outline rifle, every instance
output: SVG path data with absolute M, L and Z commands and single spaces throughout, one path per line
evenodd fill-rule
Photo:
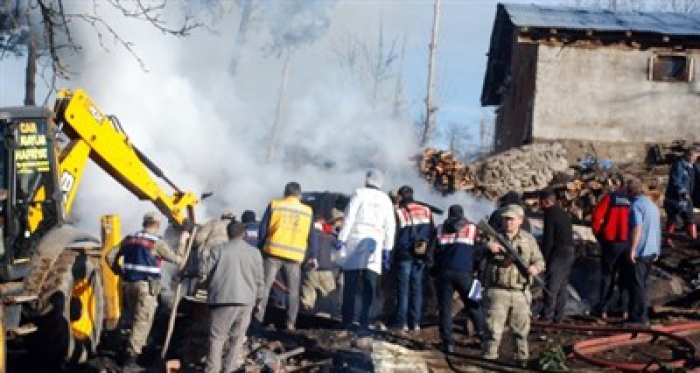
M 549 294 L 543 280 L 537 276 L 531 276 L 528 271 L 529 265 L 526 264 L 515 248 L 500 234 L 493 229 L 485 220 L 481 220 L 478 224 L 477 227 L 485 234 L 496 239 L 502 248 L 502 252 L 515 264 L 520 274 L 527 278 L 532 277 L 534 281 L 541 287 L 545 293 Z

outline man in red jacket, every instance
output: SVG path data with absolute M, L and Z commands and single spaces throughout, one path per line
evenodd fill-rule
M 630 206 L 630 202 L 626 194 L 620 188 L 623 179 L 619 176 L 613 179 L 616 189 L 603 197 L 594 210 L 592 218 L 592 229 L 599 242 L 602 251 L 601 266 L 602 277 L 600 291 L 600 301 L 594 308 L 594 313 L 605 318 L 613 296 L 616 284 L 619 290 L 620 302 L 623 310 L 627 310 L 627 295 L 624 287 L 620 285 L 620 276 L 622 268 L 625 264 L 625 254 L 628 250 L 628 226 Z

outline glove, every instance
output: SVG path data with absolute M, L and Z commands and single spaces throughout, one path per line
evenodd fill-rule
M 334 246 L 335 249 L 339 251 L 345 247 L 345 243 L 339 240 L 335 242 L 333 246 Z
M 307 263 L 307 269 L 311 271 L 314 270 L 316 270 L 318 267 L 318 261 L 315 259 L 310 259 Z
M 383 269 L 388 271 L 391 267 L 391 251 L 389 250 L 383 250 L 382 255 L 382 263 Z

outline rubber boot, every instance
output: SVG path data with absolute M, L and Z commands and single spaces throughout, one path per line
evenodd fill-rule
M 674 225 L 676 224 L 669 223 L 671 224 L 666 224 L 665 230 L 666 236 L 665 240 L 664 242 L 667 247 L 672 248 L 674 247 L 673 242 L 671 236 L 675 231 L 676 226 Z

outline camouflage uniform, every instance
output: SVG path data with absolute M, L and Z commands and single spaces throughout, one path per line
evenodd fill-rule
M 214 247 L 230 241 L 227 232 L 227 227 L 234 219 L 233 214 L 225 213 L 219 218 L 210 220 L 199 228 L 194 239 L 194 246 L 198 248 L 199 256 L 199 260 L 205 261 L 209 254 L 210 250 Z
M 519 360 L 527 360 L 529 356 L 528 343 L 527 338 L 530 330 L 531 300 L 530 284 L 527 278 L 520 274 L 516 266 L 502 253 L 489 255 L 487 260 L 486 277 L 486 291 L 483 299 L 488 333 L 482 356 L 487 359 L 497 359 L 501 339 L 505 324 L 507 321 L 515 337 L 516 351 L 515 358 Z M 544 271 L 545 263 L 536 241 L 530 233 L 521 230 L 511 238 L 507 237 L 512 246 L 517 250 L 527 266 L 533 265 Z
M 158 291 L 150 281 L 122 281 L 122 285 L 124 313 L 127 321 L 131 317 L 131 334 L 129 339 L 127 348 L 130 353 L 136 355 L 140 354 L 144 345 L 145 345 L 152 326 L 157 304 Z M 153 251 L 155 256 L 169 262 L 179 265 L 182 261 L 182 256 L 175 254 L 163 240 L 160 240 L 155 243 Z M 180 247 L 177 252 L 182 252 L 184 248 Z M 119 260 L 118 254 L 115 261 Z

